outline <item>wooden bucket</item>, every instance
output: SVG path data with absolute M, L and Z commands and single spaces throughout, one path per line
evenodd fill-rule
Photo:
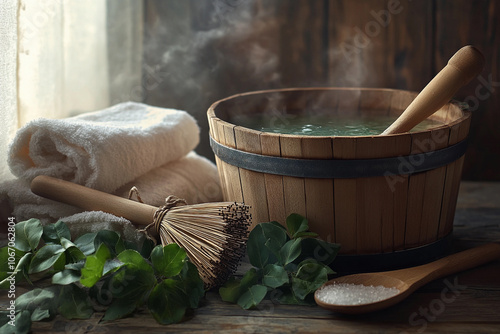
M 463 110 L 456 104 L 449 103 L 430 117 L 445 124 L 425 131 L 384 136 L 326 137 L 301 136 L 261 132 L 233 124 L 234 115 L 274 112 L 278 121 L 283 113 L 294 114 L 343 113 L 398 116 L 410 103 L 417 94 L 403 90 L 352 88 L 296 88 L 243 93 L 215 102 L 208 110 L 211 142 L 215 155 L 225 200 L 244 202 L 252 207 L 253 224 L 274 220 L 284 224 L 287 215 L 294 212 L 305 216 L 309 220 L 310 228 L 324 240 L 341 244 L 340 255 L 334 264 L 342 263 L 355 265 L 361 270 L 394 268 L 428 261 L 444 254 L 449 247 L 471 113 Z

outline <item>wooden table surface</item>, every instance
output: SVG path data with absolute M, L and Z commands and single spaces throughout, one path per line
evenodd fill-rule
M 200 307 L 189 314 L 184 322 L 167 326 L 160 326 L 147 312 L 137 313 L 132 317 L 110 322 L 100 322 L 104 313 L 95 313 L 91 319 L 69 321 L 60 316 L 49 322 L 35 322 L 32 328 L 34 333 L 160 333 L 168 332 L 183 333 L 232 333 L 236 332 L 251 333 L 459 333 L 500 333 L 500 260 L 488 264 L 434 281 L 421 288 L 403 302 L 388 309 L 365 315 L 347 316 L 333 313 L 316 306 L 299 306 L 277 305 L 265 300 L 256 310 L 243 310 L 239 306 L 223 302 L 216 291 L 209 291 Z M 455 220 L 453 242 L 454 251 L 458 251 L 489 242 L 500 242 L 500 183 L 462 182 Z M 0 307 L 4 309 L 8 300 L 3 293 L 0 302 Z

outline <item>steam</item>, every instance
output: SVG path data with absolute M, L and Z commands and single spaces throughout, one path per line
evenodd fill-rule
M 207 110 L 195 110 L 208 99 L 212 101 L 239 92 L 238 87 L 254 87 L 261 90 L 265 86 L 277 85 L 280 79 L 278 50 L 275 42 L 266 37 L 276 30 L 276 19 L 271 17 L 264 7 L 259 7 L 256 0 L 218 0 L 206 4 L 209 8 L 197 14 L 201 17 L 194 17 L 191 10 L 189 20 L 184 17 L 171 21 L 161 18 L 153 28 L 155 37 L 149 39 L 149 45 L 146 45 L 146 59 L 149 55 L 160 54 L 154 65 L 162 81 L 161 86 L 166 88 L 165 94 L 169 96 L 191 112 L 203 113 Z

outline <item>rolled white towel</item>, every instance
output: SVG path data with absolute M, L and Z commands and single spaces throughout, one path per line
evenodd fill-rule
M 77 237 L 87 233 L 96 232 L 103 230 L 112 230 L 117 232 L 124 239 L 137 245 L 141 245 L 146 237 L 144 233 L 140 232 L 131 222 L 123 218 L 119 217 L 100 211 L 88 211 L 61 218 L 61 219 L 68 227 L 71 233 L 73 239 L 76 239 Z
M 170 195 L 175 195 L 186 200 L 190 204 L 209 202 L 222 201 L 222 193 L 215 164 L 193 151 L 184 157 L 161 166 L 141 176 L 116 190 L 114 194 L 123 197 L 128 197 L 129 191 L 132 186 L 136 186 L 143 202 L 150 205 L 159 206 L 163 205 L 166 197 Z M 63 217 L 72 215 L 83 211 L 74 207 L 37 196 L 30 191 L 30 182 L 22 179 L 17 179 L 2 183 L 0 190 L 0 201 L 6 201 L 13 210 L 12 215 L 19 221 L 26 220 L 30 218 L 37 218 L 46 223 L 54 222 Z
M 64 119 L 51 120 L 42 118 L 30 122 L 18 131 L 10 147 L 8 161 L 13 175 L 28 181 L 41 174 L 53 176 L 107 192 L 112 192 L 126 183 L 134 180 L 145 173 L 172 161 L 180 159 L 196 147 L 199 141 L 199 129 L 194 118 L 184 111 L 155 107 L 133 102 L 126 102 L 98 111 Z
M 181 159 L 166 164 L 149 172 L 119 188 L 114 194 L 123 197 L 127 197 L 131 188 L 135 186 L 138 190 L 143 202 L 155 206 L 160 206 L 164 204 L 166 196 L 173 195 L 186 200 L 187 204 L 193 204 L 222 201 L 222 192 L 216 165 L 204 157 L 197 154 L 193 151 Z

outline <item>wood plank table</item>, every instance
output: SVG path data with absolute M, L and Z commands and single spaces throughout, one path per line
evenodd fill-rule
M 110 322 L 100 322 L 104 313 L 95 313 L 91 319 L 69 321 L 60 316 L 49 322 L 35 322 L 32 328 L 34 333 L 158 333 L 170 332 L 181 333 L 232 333 L 236 332 L 249 333 L 442 333 L 500 333 L 500 260 L 464 272 L 431 282 L 418 290 L 406 300 L 388 309 L 365 315 L 351 316 L 336 314 L 316 306 L 300 306 L 276 305 L 266 300 L 256 310 L 243 310 L 239 306 L 223 302 L 216 291 L 208 292 L 200 307 L 190 313 L 182 323 L 166 326 L 159 325 L 147 312 L 137 313 L 132 317 Z M 455 220 L 453 243 L 454 252 L 489 242 L 500 242 L 500 183 L 462 182 Z M 3 310 L 8 302 L 6 294 L 1 295 L 0 306 Z

